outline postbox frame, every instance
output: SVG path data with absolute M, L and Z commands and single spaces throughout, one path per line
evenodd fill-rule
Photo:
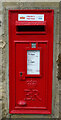
M 15 79 L 12 80 L 14 81 L 12 82 L 11 76 L 12 78 L 12 75 L 14 79 L 15 74 L 14 68 L 12 67 L 11 66 L 12 62 L 11 57 L 11 52 L 13 55 L 13 60 L 15 57 L 15 52 L 14 54 L 16 42 L 15 40 L 12 44 L 11 37 L 11 34 L 10 29 L 11 31 L 10 20 L 10 14 L 14 11 L 12 10 L 9 10 L 9 33 L 10 31 L 9 38 L 9 90 L 10 88 L 9 93 L 10 98 L 9 105 L 9 109 L 10 107 L 9 112 L 12 114 L 18 114 L 19 113 L 20 114 L 25 113 L 23 114 L 28 114 L 28 110 L 24 111 L 26 110 L 21 110 L 20 112 L 19 108 L 18 110 L 16 106 L 15 108 L 15 96 L 11 99 L 12 94 L 11 96 L 12 90 L 12 85 L 11 87 L 12 83 L 13 83 L 14 83 L 13 86 L 14 87 L 13 92 L 15 95 Z M 51 100 L 50 99 L 51 103 L 47 103 L 50 104 L 48 108 L 50 109 L 48 110 L 49 109 L 43 110 L 40 111 L 42 112 L 38 111 L 33 111 L 33 113 L 32 112 L 30 109 L 29 114 L 47 114 L 51 114 L 51 107 L 50 107 L 52 103 L 52 99 Z M 54 10 L 50 9 L 46 9 L 48 10 L 45 9 L 43 10 L 38 10 L 40 11 L 44 11 L 48 12 L 46 11 L 52 12 L 52 16 L 53 16 Z M 51 60 L 52 60 L 51 65 L 53 68 L 53 48 L 52 49 L 50 45 L 51 53 L 52 51 Z M 50 98 L 52 98 L 52 82 L 52 80 L 50 85 L 49 83 L 50 88 L 50 92 L 51 96 Z M 52 41 L 51 42 L 53 47 L 53 29 L 52 30 Z M 30 11 L 28 12 L 33 11 L 39 11 L 37 10 L 25 10 L 26 11 Z M 53 24 L 54 18 L 52 21 L 52 28 L 53 28 Z M 13 76 L 12 74 L 11 74 L 13 69 L 14 73 Z M 13 62 L 13 66 L 15 66 L 15 62 Z M 13 12 L 19 11 L 19 10 L 14 10 L 15 11 Z M 12 45 L 14 46 L 12 48 L 11 44 Z M 50 81 L 52 77 L 53 76 L 51 76 Z M 13 100 L 13 104 L 12 106 L 12 102 Z M 21 10 L 21 11 L 25 11 L 23 10 Z M 12 52 L 13 49 L 13 54 Z M 51 69 L 52 71 L 52 68 Z M 15 109 L 12 109 L 13 108 Z

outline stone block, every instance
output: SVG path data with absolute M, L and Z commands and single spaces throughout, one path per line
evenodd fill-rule
M 2 101 L 0 101 L 0 120 L 2 119 Z
M 59 91 L 61 91 L 61 80 L 59 80 Z

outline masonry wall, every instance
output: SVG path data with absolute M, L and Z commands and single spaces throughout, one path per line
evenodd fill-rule
M 59 108 L 60 108 L 59 95 L 61 96 L 61 74 L 60 70 L 61 62 L 61 50 L 60 45 L 61 45 L 59 37 L 59 1 L 57 2 L 33 2 L 29 3 L 25 2 L 21 2 L 20 0 L 16 0 L 16 2 L 9 2 L 12 0 L 8 0 L 8 3 L 7 0 L 3 1 L 1 1 L 0 8 L 0 119 L 5 117 L 8 118 L 59 118 L 60 115 L 61 117 L 61 112 Z M 9 42 L 8 25 L 8 10 L 11 9 L 48 9 L 46 8 L 50 9 L 54 9 L 54 40 L 53 53 L 54 51 L 53 56 L 53 90 L 52 95 L 53 93 L 52 98 L 52 114 L 50 115 L 10 115 L 9 112 Z M 59 49 L 60 47 L 60 51 Z M 61 100 L 61 97 L 60 98 Z

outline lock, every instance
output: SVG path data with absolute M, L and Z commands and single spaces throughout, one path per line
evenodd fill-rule
M 20 80 L 25 80 L 25 73 L 23 72 L 18 73 L 20 74 Z
M 20 72 L 20 77 L 22 77 L 22 72 Z

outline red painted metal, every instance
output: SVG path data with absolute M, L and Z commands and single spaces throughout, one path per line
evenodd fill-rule
M 36 25 L 41 26 L 42 25 L 46 25 L 46 21 L 23 21 L 19 22 L 21 21 L 16 21 L 16 26 L 35 26 Z
M 53 64 L 53 33 L 54 15 L 54 10 L 50 10 L 46 9 L 42 10 L 9 10 L 9 113 L 14 114 L 51 114 L 52 110 L 52 88 Z M 27 72 L 27 50 L 40 50 L 40 74 L 38 75 L 28 75 Z M 18 21 L 18 14 L 44 14 L 44 22 L 34 22 L 36 21 L 26 22 Z M 42 24 L 45 28 L 40 31 L 39 32 L 37 28 L 37 31 L 26 31 L 26 27 L 29 26 L 40 26 L 41 28 Z M 19 26 L 25 26 L 25 31 L 21 31 L 21 29 L 18 30 L 15 28 Z M 32 48 L 31 45 L 32 43 L 36 43 L 36 48 Z

